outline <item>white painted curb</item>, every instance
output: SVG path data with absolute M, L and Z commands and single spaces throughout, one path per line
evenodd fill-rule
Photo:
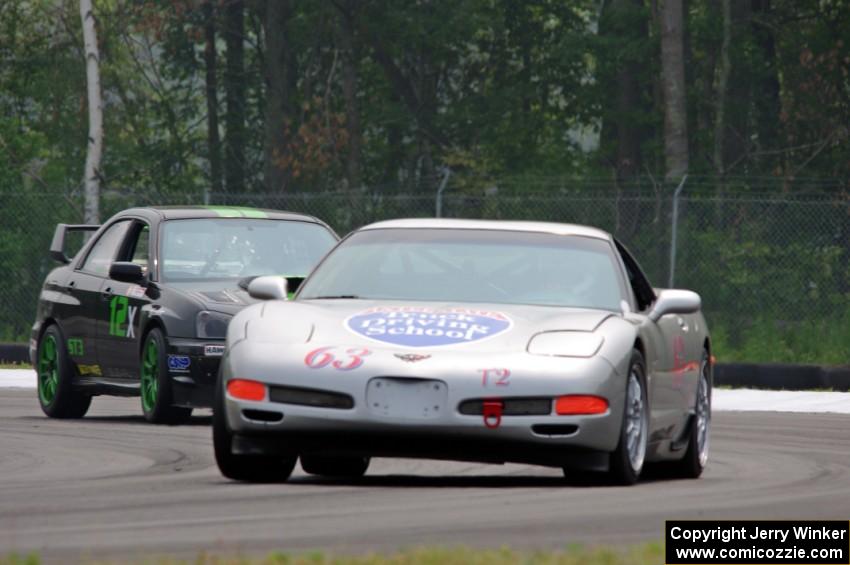
M 742 389 L 715 389 L 713 395 L 713 411 L 756 411 L 814 413 L 829 413 L 850 414 L 850 392 L 781 391 Z M 0 369 L 0 388 L 31 389 L 36 388 L 36 376 L 34 370 L 12 369 Z

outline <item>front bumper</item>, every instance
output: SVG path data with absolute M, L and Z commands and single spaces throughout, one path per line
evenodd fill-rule
M 168 338 L 168 364 L 174 398 L 175 405 L 198 408 L 211 407 L 213 398 L 214 389 L 224 349 L 224 340 L 204 340 L 181 338 Z
M 481 461 L 517 461 L 562 466 L 577 454 L 589 455 L 614 451 L 619 440 L 623 411 L 626 380 L 604 358 L 576 359 L 533 356 L 523 353 L 488 355 L 484 367 L 512 367 L 510 386 L 483 387 L 480 374 L 481 357 L 456 354 L 441 363 L 404 364 L 393 358 L 394 352 L 373 351 L 368 364 L 351 371 L 305 369 L 303 364 L 274 362 L 281 354 L 255 345 L 246 348 L 234 347 L 222 367 L 224 383 L 235 376 L 264 382 L 271 386 L 295 386 L 346 394 L 353 398 L 354 407 L 345 409 L 309 406 L 269 401 L 244 401 L 225 395 L 225 407 L 230 428 L 235 432 L 234 450 L 248 453 L 276 448 L 300 452 L 318 451 L 372 455 L 462 459 Z M 387 375 L 397 379 L 431 379 L 447 384 L 445 409 L 429 418 L 388 416 L 370 408 L 367 402 L 368 381 Z M 589 394 L 605 397 L 610 405 L 606 413 L 594 415 L 561 416 L 554 413 L 554 401 L 550 413 L 535 415 L 502 415 L 496 427 L 481 415 L 462 414 L 460 404 L 473 399 L 552 398 L 570 394 Z M 305 357 L 299 350 L 294 357 L 299 361 Z

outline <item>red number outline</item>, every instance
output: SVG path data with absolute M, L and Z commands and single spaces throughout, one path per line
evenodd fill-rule
M 482 375 L 482 387 L 493 386 L 509 386 L 510 382 L 511 370 L 504 368 L 491 368 L 487 369 L 479 369 Z M 491 378 L 496 378 L 495 382 L 491 382 Z
M 334 355 L 328 352 L 334 347 L 327 346 L 315 349 L 311 351 L 305 356 L 304 361 L 305 365 L 312 369 L 319 369 L 324 367 L 331 363 L 334 359 Z
M 371 354 L 371 350 L 364 348 L 349 348 L 345 350 L 345 354 L 349 357 L 346 359 L 338 359 L 332 351 L 337 348 L 334 346 L 325 346 L 313 350 L 307 353 L 304 359 L 305 365 L 312 369 L 321 369 L 325 367 L 330 366 L 337 370 L 344 371 L 348 371 L 356 369 L 363 365 L 364 361 L 363 358 Z
M 350 348 L 345 351 L 346 354 L 350 356 L 350 360 L 347 365 L 343 365 L 342 361 L 338 360 L 334 360 L 332 364 L 335 369 L 345 371 L 353 370 L 363 365 L 363 357 L 370 355 L 371 351 L 365 348 Z

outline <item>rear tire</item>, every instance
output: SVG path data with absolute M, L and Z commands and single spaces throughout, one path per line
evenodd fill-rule
M 215 391 L 213 411 L 213 442 L 215 458 L 218 467 L 223 476 L 236 481 L 269 483 L 276 482 L 285 482 L 291 474 L 297 461 L 297 456 L 244 455 L 233 453 L 232 446 L 233 434 L 228 425 L 225 404 L 223 384 L 219 376 Z
M 696 479 L 700 477 L 707 463 L 710 443 L 711 401 L 711 368 L 708 351 L 703 351 L 695 402 L 695 413 L 690 424 L 688 447 L 683 459 L 669 463 L 670 471 L 676 477 Z
M 140 358 L 140 391 L 142 411 L 146 420 L 151 423 L 160 424 L 178 424 L 187 421 L 191 415 L 193 409 L 184 407 L 172 406 L 173 394 L 167 360 L 167 345 L 162 331 L 155 327 L 146 335 Z
M 312 455 L 301 455 L 300 460 L 301 466 L 304 471 L 309 474 L 323 476 L 341 478 L 358 478 L 364 476 L 370 464 L 370 457 L 344 456 Z
M 648 439 L 649 406 L 647 400 L 645 364 L 642 354 L 636 349 L 632 355 L 627 379 L 624 411 L 619 440 L 617 447 L 609 456 L 609 477 L 612 483 L 622 485 L 631 485 L 637 482 L 643 469 Z
M 57 325 L 50 325 L 43 333 L 39 340 L 36 357 L 37 387 L 39 403 L 44 414 L 51 418 L 74 419 L 83 418 L 90 406 L 92 397 L 74 389 L 73 381 L 75 370 L 69 358 L 62 334 Z

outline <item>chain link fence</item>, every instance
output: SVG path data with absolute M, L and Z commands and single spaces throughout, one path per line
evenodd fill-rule
M 429 193 L 394 193 L 389 190 L 282 194 L 204 194 L 175 196 L 106 191 L 101 200 L 103 218 L 129 206 L 161 204 L 205 204 L 262 207 L 306 213 L 322 218 L 341 234 L 373 221 L 403 217 L 433 217 L 438 207 L 444 217 L 571 222 L 598 226 L 615 234 L 636 256 L 656 287 L 673 285 L 700 292 L 719 355 L 738 360 L 843 363 L 850 359 L 850 197 L 836 190 L 806 195 L 777 191 L 767 193 L 696 181 L 686 183 L 674 207 L 674 189 L 649 183 L 618 190 L 607 183 L 570 189 L 563 186 L 515 187 L 506 182 L 476 189 L 448 187 L 437 202 L 436 190 Z M 82 199 L 64 194 L 0 194 L 0 341 L 26 341 L 34 315 L 39 289 L 48 271 L 55 266 L 47 252 L 55 224 L 81 222 Z M 676 247 L 672 249 L 673 208 L 677 209 Z

